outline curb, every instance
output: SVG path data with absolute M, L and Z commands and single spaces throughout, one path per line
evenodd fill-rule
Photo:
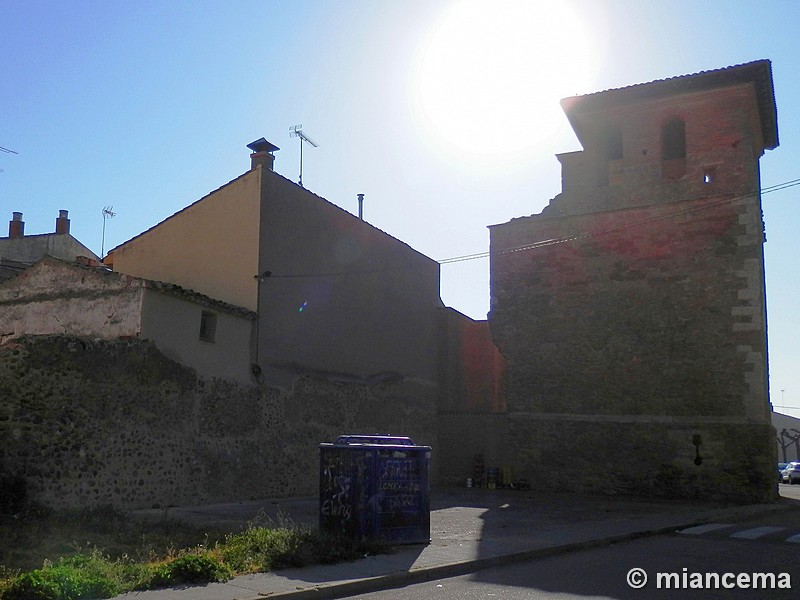
M 651 529 L 577 542 L 517 552 L 484 558 L 416 569 L 339 583 L 322 583 L 311 587 L 285 592 L 270 593 L 266 592 L 256 593 L 251 600 L 259 598 L 304 600 L 308 599 L 329 600 L 384 590 L 392 589 L 452 577 L 460 576 L 495 567 L 499 567 L 529 560 L 554 556 L 571 552 L 596 548 L 643 538 L 666 534 L 723 518 L 739 518 L 791 509 L 797 507 L 782 504 L 748 506 L 712 511 L 707 515 L 691 520 Z

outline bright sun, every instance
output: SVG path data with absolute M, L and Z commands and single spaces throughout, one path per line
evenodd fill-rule
M 417 58 L 412 87 L 416 122 L 437 151 L 457 162 L 479 160 L 485 164 L 507 162 L 514 155 L 541 144 L 548 137 L 554 134 L 562 118 L 559 99 L 587 91 L 597 60 L 577 13 L 564 0 L 457 0 L 445 12 L 430 33 Z

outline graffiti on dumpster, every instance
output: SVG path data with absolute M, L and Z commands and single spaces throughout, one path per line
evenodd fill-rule
M 380 491 L 384 492 L 403 493 L 420 493 L 421 485 L 419 480 L 413 480 L 411 481 L 381 481 L 379 487 Z
M 411 449 L 388 446 L 378 447 L 321 445 L 320 462 L 320 528 L 325 531 L 337 531 L 353 537 L 390 540 L 403 543 L 429 540 L 428 462 L 430 449 L 416 448 Z
M 379 470 L 379 506 L 387 521 L 395 526 L 407 525 L 408 520 L 415 520 L 416 514 L 420 510 L 421 494 L 421 483 L 420 462 L 416 456 L 408 456 L 403 452 L 396 452 L 391 455 L 386 455 L 382 457 Z
M 381 465 L 380 480 L 410 480 L 419 478 L 419 460 L 404 458 L 402 459 L 391 459 L 382 461 Z
M 395 495 L 393 496 L 385 496 L 380 500 L 381 508 L 386 511 L 408 511 L 419 507 L 419 495 Z
M 341 471 L 337 466 L 329 463 L 323 470 L 323 475 L 321 479 L 321 496 L 323 499 L 320 508 L 322 515 L 328 517 L 334 517 L 340 522 L 345 522 L 350 520 L 352 516 L 352 512 L 350 496 L 352 484 L 352 479 L 350 476 L 337 474 Z

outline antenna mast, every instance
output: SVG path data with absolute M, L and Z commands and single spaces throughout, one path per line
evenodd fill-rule
M 16 151 L 0 146 L 0 152 L 11 154 L 18 154 Z M 0 173 L 4 172 L 4 169 L 0 168 Z
M 101 211 L 103 218 L 102 240 L 101 245 L 101 251 L 100 255 L 101 261 L 104 257 L 104 246 L 106 222 L 106 220 L 116 217 L 116 213 L 112 212 L 113 206 L 106 206 Z
M 302 182 L 303 162 L 303 142 L 307 142 L 313 147 L 318 147 L 317 143 L 302 131 L 302 125 L 300 124 L 289 128 L 289 133 L 290 137 L 295 137 L 300 139 L 300 166 L 299 185 L 303 186 Z

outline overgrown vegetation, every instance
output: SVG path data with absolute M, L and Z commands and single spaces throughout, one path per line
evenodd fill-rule
M 107 508 L 68 513 L 57 513 L 29 508 L 24 513 L 0 518 L 0 600 L 78 600 L 88 598 L 108 598 L 129 591 L 227 580 L 236 575 L 317 564 L 326 564 L 350 560 L 385 551 L 381 546 L 328 535 L 288 522 L 264 525 L 254 521 L 242 531 L 233 533 L 203 532 L 173 521 L 150 524 L 135 523 L 120 512 Z M 82 546 L 74 540 L 84 540 Z

